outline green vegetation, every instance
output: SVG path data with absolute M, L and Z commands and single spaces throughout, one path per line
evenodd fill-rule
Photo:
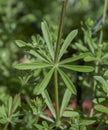
M 7 130 L 79 130 L 107 130 L 108 128 L 108 87 L 108 71 L 107 67 L 108 63 L 108 51 L 107 47 L 108 41 L 107 35 L 108 31 L 107 25 L 108 23 L 107 16 L 108 0 L 99 1 L 93 0 L 62 0 L 54 1 L 46 0 L 44 3 L 43 0 L 31 0 L 30 2 L 27 0 L 6 0 L 8 1 L 1 0 L 0 3 L 0 57 L 0 70 L 1 74 L 0 79 L 0 129 Z M 77 100 L 73 105 L 77 105 L 74 107 L 70 107 L 72 101 Z M 84 105 L 85 101 L 89 99 L 89 105 Z

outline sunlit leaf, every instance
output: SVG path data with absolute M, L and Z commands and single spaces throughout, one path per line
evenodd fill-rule
M 52 42 L 51 36 L 46 22 L 45 21 L 41 23 L 42 32 L 46 43 L 50 53 L 52 59 L 54 60 L 54 52 Z
M 41 83 L 35 87 L 34 92 L 34 94 L 38 94 L 37 95 L 42 93 L 43 91 L 47 86 L 52 76 L 54 69 L 51 69 L 45 76 Z
M 63 55 L 72 41 L 74 39 L 78 32 L 77 30 L 73 30 L 73 31 L 69 33 L 69 34 L 66 38 L 60 50 L 59 59 L 60 60 Z
M 94 68 L 90 66 L 86 66 L 76 65 L 62 65 L 61 67 L 71 70 L 79 72 L 91 72 L 95 69 Z
M 68 89 L 70 90 L 72 94 L 76 94 L 76 89 L 74 85 L 67 75 L 61 70 L 60 69 L 58 70 L 61 77 L 62 77 L 63 81 Z

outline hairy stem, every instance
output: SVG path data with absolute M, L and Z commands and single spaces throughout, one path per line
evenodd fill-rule
M 58 85 L 58 69 L 57 71 L 58 67 L 58 59 L 60 48 L 61 41 L 62 37 L 63 29 L 64 22 L 64 18 L 66 10 L 66 6 L 67 0 L 63 0 L 63 2 L 62 7 L 60 20 L 59 27 L 57 40 L 55 54 L 54 63 L 55 67 L 54 74 L 54 78 L 55 92 L 55 96 L 56 110 L 56 126 L 59 126 L 60 121 L 59 112 L 59 100 Z

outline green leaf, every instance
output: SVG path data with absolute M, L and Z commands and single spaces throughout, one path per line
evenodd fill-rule
M 42 125 L 38 124 L 34 124 L 34 127 L 38 130 L 43 130 L 44 128 Z
M 63 80 L 66 86 L 72 93 L 73 94 L 77 95 L 76 94 L 76 89 L 74 85 L 67 75 L 62 71 L 63 70 L 58 69 L 59 73 Z
M 50 122 L 54 123 L 53 119 L 52 119 L 49 117 L 43 114 L 40 114 L 40 117 Z
M 90 125 L 96 122 L 96 120 L 88 119 L 84 119 L 86 120 L 81 120 L 80 123 L 82 125 Z
M 48 54 L 48 52 L 47 54 L 44 50 L 40 49 L 39 50 L 38 52 L 51 63 L 53 62 L 51 58 Z
M 74 111 L 66 111 L 63 113 L 63 117 L 71 117 L 72 118 L 79 117 L 79 113 Z
M 74 56 L 70 58 L 66 58 L 66 59 L 61 61 L 60 64 L 64 64 L 76 61 L 80 59 L 82 59 L 90 54 L 91 53 L 84 53 L 77 56 Z
M 108 60 L 108 53 L 105 53 L 102 57 L 101 59 L 104 60 Z
M 90 66 L 86 66 L 76 65 L 62 65 L 61 67 L 71 70 L 79 72 L 91 72 L 95 69 L 94 68 Z
M 45 21 L 41 23 L 41 25 L 43 36 L 47 45 L 52 59 L 54 60 L 54 52 L 52 42 L 51 36 L 46 22 Z
M 9 97 L 8 104 L 8 117 L 11 113 L 12 109 L 12 103 L 13 105 L 12 101 L 13 103 L 12 97 Z
M 39 62 L 41 63 L 32 63 L 28 62 L 26 63 L 21 63 L 14 66 L 14 68 L 18 69 L 19 70 L 29 70 L 32 69 L 30 70 L 42 68 L 51 67 L 51 65 L 49 64 Z
M 47 90 L 46 90 L 42 92 L 42 97 L 44 98 L 47 105 L 52 114 L 53 114 L 54 118 L 56 118 L 55 110 L 53 106 L 50 98 Z
M 0 123 L 2 124 L 6 124 L 7 122 L 8 117 L 6 109 L 6 106 L 2 105 L 0 108 Z
M 21 40 L 16 40 L 16 43 L 18 47 L 24 47 L 28 44 L 27 43 Z
M 61 118 L 62 116 L 62 115 L 68 104 L 71 97 L 71 91 L 68 89 L 67 88 L 64 94 L 61 106 L 60 115 Z
M 34 94 L 38 94 L 37 95 L 42 93 L 43 91 L 47 86 L 52 76 L 54 69 L 51 69 L 45 76 L 41 83 L 37 86 L 36 87 L 34 90 Z
M 102 78 L 104 77 L 98 76 L 94 76 L 94 78 L 103 86 L 101 86 L 104 92 L 107 93 L 108 93 L 108 86 L 107 82 Z
M 94 48 L 95 50 L 94 43 L 94 42 L 92 38 L 91 39 L 91 34 L 84 29 L 83 28 L 84 33 L 84 37 L 85 41 L 88 45 L 89 48 L 93 54 L 95 53 Z
M 84 61 L 89 62 L 96 60 L 95 59 L 95 57 L 88 55 L 90 56 L 86 56 L 84 59 Z
M 48 62 L 48 60 L 47 60 L 38 53 L 36 51 L 32 50 L 31 50 L 28 52 L 37 58 L 43 61 Z
M 108 124 L 108 119 L 104 122 L 107 124 Z
M 86 126 L 80 126 L 80 130 L 86 130 Z
M 108 70 L 106 70 L 104 74 L 104 77 L 108 78 Z
M 20 94 L 17 94 L 14 98 L 13 103 L 12 112 L 14 113 L 18 107 L 19 105 L 20 107 Z
M 107 114 L 108 114 L 108 108 L 102 105 L 99 104 L 95 106 L 95 109 L 100 112 Z
M 20 40 L 16 40 L 16 43 L 18 47 L 27 47 L 34 48 L 34 46 L 32 44 L 24 42 L 25 41 Z
M 69 33 L 69 34 L 66 38 L 60 50 L 59 59 L 59 61 L 67 49 L 71 42 L 77 34 L 79 32 L 77 30 L 73 30 L 73 31 Z
M 75 43 L 75 45 L 77 48 L 75 49 L 78 49 L 83 52 L 87 52 L 88 50 L 86 46 L 85 48 L 85 46 L 81 44 L 81 42 L 77 43 Z
M 3 104 L 0 108 L 0 119 L 2 117 L 3 118 L 7 118 L 7 115 L 6 110 L 4 105 Z
M 98 98 L 98 101 L 96 97 L 95 99 L 94 97 L 93 102 L 94 103 L 96 104 L 104 102 L 106 99 L 104 98 Z

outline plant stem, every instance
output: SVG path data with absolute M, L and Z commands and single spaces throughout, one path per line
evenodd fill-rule
M 61 16 L 59 26 L 58 34 L 56 46 L 55 57 L 55 63 L 59 62 L 58 61 L 58 57 L 60 49 L 60 47 L 62 36 L 63 31 L 64 19 L 65 14 L 66 10 L 66 6 L 67 0 L 63 0 L 62 8 L 61 12 Z
M 57 125 L 59 122 L 59 103 L 58 90 L 58 73 L 56 68 L 55 67 L 54 74 L 54 79 L 55 89 L 55 93 L 56 107 L 56 122 L 57 124 L 55 125 L 59 126 Z
M 66 10 L 66 6 L 67 0 L 63 0 L 63 2 L 62 7 L 60 20 L 59 27 L 57 40 L 55 54 L 54 63 L 55 67 L 54 74 L 54 78 L 55 92 L 55 96 L 56 110 L 56 126 L 59 126 L 60 122 L 59 111 L 59 100 L 58 85 L 58 59 L 60 48 L 61 41 L 62 37 L 63 29 L 64 22 L 64 18 Z

